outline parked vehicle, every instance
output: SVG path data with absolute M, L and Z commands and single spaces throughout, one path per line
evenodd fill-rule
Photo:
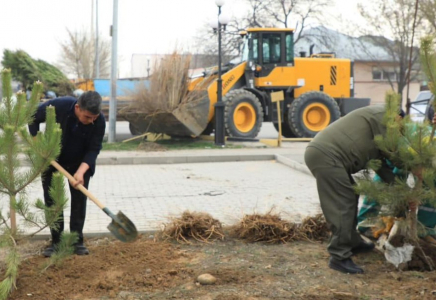
M 413 121 L 419 122 L 423 122 L 426 118 L 428 119 L 432 119 L 433 117 L 428 116 L 431 104 L 434 97 L 432 93 L 429 91 L 422 91 L 420 92 L 419 92 L 416 98 L 409 104 L 411 104 L 410 109 L 410 116 Z

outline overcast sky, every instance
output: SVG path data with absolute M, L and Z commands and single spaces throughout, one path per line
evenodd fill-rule
M 217 8 L 214 0 L 118 0 L 118 22 L 119 26 L 118 45 L 118 50 L 121 78 L 130 76 L 130 61 L 132 54 L 137 53 L 145 54 L 164 53 L 172 50 L 176 44 L 187 46 L 198 29 L 217 15 Z M 2 55 L 4 49 L 16 50 L 21 48 L 34 58 L 45 60 L 50 63 L 54 63 L 59 60 L 60 52 L 59 42 L 66 39 L 66 28 L 73 30 L 90 29 L 91 23 L 92 0 L 0 0 L 0 50 Z M 113 0 L 98 0 L 98 8 L 99 31 L 103 38 L 109 38 L 109 29 L 113 19 Z M 336 0 L 336 7 L 332 10 L 345 16 L 355 15 L 357 0 Z M 243 7 L 240 0 L 227 0 L 222 10 L 237 17 L 244 13 Z

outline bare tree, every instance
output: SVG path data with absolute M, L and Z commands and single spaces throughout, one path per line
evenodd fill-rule
M 417 77 L 419 58 L 419 53 L 418 48 L 413 46 L 412 42 L 415 23 L 419 28 L 422 18 L 419 14 L 415 20 L 415 10 L 416 0 L 374 0 L 371 7 L 367 2 L 358 4 L 359 12 L 367 22 L 367 31 L 364 39 L 369 42 L 370 47 L 381 47 L 388 55 L 388 61 L 379 62 L 378 67 L 384 72 L 394 72 L 396 76 L 388 76 L 388 80 L 393 90 L 402 95 L 404 89 L 408 83 Z M 387 70 L 385 66 L 388 66 L 387 62 L 392 64 Z M 414 76 L 408 76 L 409 72 Z M 366 50 L 371 53 L 370 49 Z M 415 71 L 415 75 L 414 73 L 409 71 Z M 412 52 L 412 57 L 409 56 Z M 409 70 L 411 66 L 412 70 Z
M 325 15 L 326 8 L 330 6 L 332 1 L 326 0 L 271 0 L 267 1 L 255 0 L 247 0 L 254 2 L 271 2 L 267 5 L 265 5 L 265 20 L 274 20 L 274 26 L 276 26 L 295 29 L 294 42 L 297 43 L 306 34 L 305 30 L 310 24 L 317 23 L 323 23 L 323 18 Z
M 433 35 L 436 31 L 436 1 L 434 0 L 420 0 L 419 3 L 419 11 L 424 21 L 429 25 L 428 28 L 424 28 L 427 33 L 433 33 Z
M 200 30 L 195 38 L 195 42 L 194 53 L 203 56 L 204 67 L 209 67 L 218 64 L 218 41 L 217 32 L 213 30 L 210 26 L 204 26 Z M 223 64 L 227 64 L 233 58 L 240 56 L 242 48 L 242 40 L 240 37 L 239 32 L 244 29 L 239 27 L 239 20 L 232 20 L 222 32 L 221 48 L 222 60 Z
M 59 62 L 59 66 L 66 74 L 73 74 L 79 78 L 88 79 L 95 78 L 95 40 L 89 33 L 83 30 L 81 31 L 72 31 L 67 28 L 68 38 L 60 43 L 61 49 L 61 58 Z M 100 78 L 108 78 L 110 73 L 110 64 L 111 48 L 110 41 L 101 39 L 100 38 L 98 47 L 99 51 L 99 65 L 100 69 L 99 74 Z
M 239 0 L 246 4 L 246 13 L 244 17 L 232 20 L 227 26 L 227 29 L 223 36 L 223 53 L 236 56 L 240 54 L 242 43 L 238 33 L 246 28 L 259 27 L 279 27 L 294 28 L 295 32 L 294 39 L 296 44 L 305 34 L 304 29 L 308 28 L 308 23 L 319 23 L 327 8 L 332 2 L 328 0 Z M 216 39 L 212 39 L 209 31 L 202 29 L 197 36 L 197 52 L 210 53 L 217 54 L 217 43 Z
M 247 27 L 271 27 L 273 26 L 268 18 L 267 13 L 267 8 L 272 5 L 276 0 L 267 0 L 263 1 L 257 0 L 245 0 L 249 7 L 246 16 L 242 19 Z M 269 23 L 269 26 L 265 25 Z

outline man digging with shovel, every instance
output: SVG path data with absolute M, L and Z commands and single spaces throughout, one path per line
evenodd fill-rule
M 75 175 L 69 181 L 71 201 L 70 231 L 78 233 L 78 241 L 74 245 L 74 253 L 78 255 L 86 255 L 90 252 L 84 244 L 83 233 L 86 211 L 87 197 L 80 191 L 75 188 L 80 184 L 87 188 L 89 184 L 90 178 L 95 172 L 96 159 L 101 149 L 106 125 L 104 116 L 101 113 L 101 97 L 96 91 L 89 91 L 82 94 L 78 100 L 72 97 L 60 97 L 40 104 L 36 113 L 32 124 L 29 124 L 29 131 L 34 137 L 39 130 L 39 124 L 45 122 L 46 114 L 46 108 L 54 105 L 56 114 L 56 122 L 59 123 L 62 130 L 61 151 L 57 161 L 65 169 L 70 173 Z M 50 257 L 55 252 L 60 240 L 64 228 L 63 213 L 61 213 L 61 218 L 58 224 L 58 230 L 51 229 L 52 242 L 50 246 L 45 249 L 43 253 L 44 257 Z M 46 206 L 51 206 L 53 202 L 49 195 L 49 190 L 53 174 L 57 170 L 51 165 L 42 175 L 42 184 L 44 192 L 44 198 Z

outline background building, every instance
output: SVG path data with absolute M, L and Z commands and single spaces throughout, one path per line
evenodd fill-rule
M 394 42 L 383 37 L 365 36 L 356 38 L 319 26 L 310 29 L 304 32 L 304 37 L 301 38 L 295 46 L 295 52 L 297 56 L 303 51 L 305 54 L 326 52 L 335 54 L 337 58 L 346 58 L 352 60 L 354 64 L 355 97 L 364 98 L 371 98 L 371 105 L 384 103 L 385 93 L 390 90 L 397 91 L 399 71 L 400 65 L 396 57 L 395 53 L 389 53 L 390 47 Z M 420 68 L 419 63 L 412 64 L 411 79 L 409 90 L 409 98 L 413 101 L 421 89 Z M 407 97 L 406 87 L 403 91 L 403 106 L 405 106 Z M 379 43 L 373 43 L 375 39 Z M 382 47 L 383 43 L 387 47 Z M 418 49 L 414 49 L 416 54 Z

